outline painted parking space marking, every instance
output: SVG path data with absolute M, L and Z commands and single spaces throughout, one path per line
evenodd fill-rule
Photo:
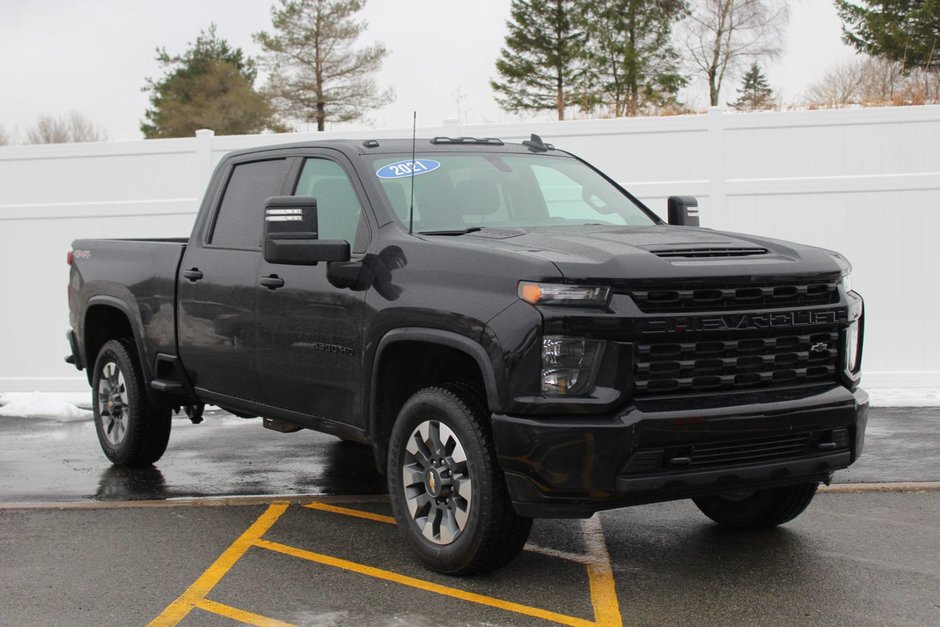
M 352 517 L 360 518 L 394 525 L 396 522 L 393 517 L 366 511 L 349 508 L 333 505 L 326 503 L 314 502 L 303 505 L 305 508 L 341 514 Z
M 611 565 L 599 516 L 582 521 L 582 531 L 587 552 L 583 555 L 527 545 L 526 550 L 583 565 L 587 570 L 594 621 L 440 584 L 356 562 L 268 540 L 263 537 L 288 509 L 290 503 L 274 503 L 181 595 L 149 624 L 154 627 L 176 626 L 196 609 L 251 625 L 266 626 L 284 626 L 288 623 L 208 599 L 213 589 L 251 548 L 258 548 L 380 580 L 472 603 L 565 625 L 577 626 L 622 625 Z M 302 506 L 306 509 L 395 525 L 394 518 L 372 512 L 313 501 Z
M 287 509 L 289 505 L 285 503 L 277 503 L 269 506 L 265 512 L 180 596 L 149 624 L 155 627 L 178 625 L 200 601 L 204 600 L 211 591 L 235 564 L 276 522 Z
M 566 625 L 579 626 L 596 625 L 596 623 L 583 619 L 476 593 L 451 587 L 342 559 L 316 553 L 268 541 L 260 540 L 258 546 L 316 563 L 334 567 L 441 595 L 547 620 Z
M 194 602 L 194 607 L 198 608 L 211 613 L 226 617 L 239 622 L 260 627 L 295 627 L 294 625 L 268 617 L 257 614 L 214 601 L 207 599 L 199 599 Z

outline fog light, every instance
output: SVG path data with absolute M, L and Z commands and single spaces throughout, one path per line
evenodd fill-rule
M 600 340 L 592 340 L 559 336 L 545 336 L 543 340 L 542 359 L 542 377 L 541 388 L 542 394 L 554 396 L 563 395 L 575 395 L 587 393 L 593 388 L 597 367 L 603 352 L 604 341 Z

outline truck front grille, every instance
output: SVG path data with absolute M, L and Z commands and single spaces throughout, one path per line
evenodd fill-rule
M 660 285 L 648 287 L 615 287 L 615 292 L 628 294 L 640 310 L 646 313 L 665 313 L 691 311 L 721 311 L 766 309 L 823 305 L 838 302 L 838 277 L 830 276 L 807 280 L 756 283 L 749 281 L 733 281 L 715 285 L 703 284 L 699 286 L 689 285 L 678 286 Z
M 740 338 L 719 337 L 681 342 L 672 337 L 638 344 L 634 375 L 634 396 L 685 394 L 716 391 L 731 391 L 817 383 L 836 379 L 839 333 L 837 327 L 803 333 L 772 331 Z

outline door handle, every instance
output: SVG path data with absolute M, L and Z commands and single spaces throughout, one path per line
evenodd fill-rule
M 266 287 L 270 290 L 274 290 L 284 286 L 286 281 L 275 274 L 267 276 L 260 278 L 260 284 Z
M 195 282 L 203 278 L 203 273 L 197 268 L 193 268 L 189 270 L 184 270 L 182 273 L 183 277 L 187 279 L 192 282 Z

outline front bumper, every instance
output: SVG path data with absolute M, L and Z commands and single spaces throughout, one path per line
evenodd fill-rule
M 521 515 L 537 517 L 587 517 L 599 510 L 746 489 L 755 489 L 800 483 L 828 481 L 832 473 L 853 463 L 862 451 L 868 411 L 868 394 L 861 390 L 852 392 L 843 387 L 826 386 L 707 397 L 639 401 L 610 415 L 537 417 L 494 414 L 492 423 L 498 457 L 515 510 Z

